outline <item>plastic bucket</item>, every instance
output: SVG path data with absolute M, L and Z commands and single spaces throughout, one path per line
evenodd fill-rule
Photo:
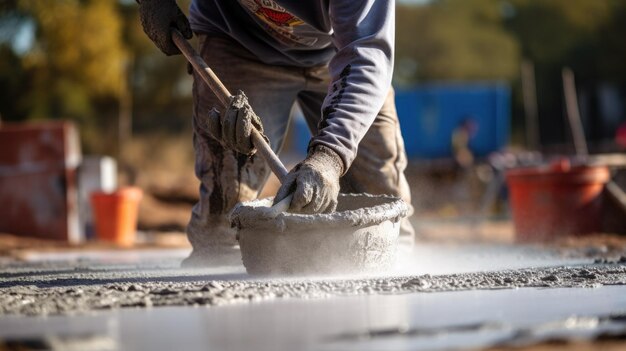
M 136 187 L 125 187 L 111 193 L 99 192 L 93 192 L 91 195 L 91 201 L 94 217 L 96 231 L 96 235 L 99 240 L 110 242 L 123 246 L 130 246 L 134 244 L 136 237 L 137 222 L 139 203 L 142 197 L 143 193 L 141 189 Z
M 547 167 L 521 168 L 507 171 L 506 178 L 510 194 L 510 200 L 517 240 L 523 242 L 548 240 L 561 236 L 579 235 L 602 231 L 603 198 L 602 194 L 606 183 L 610 180 L 610 172 L 607 166 L 580 166 L 572 167 L 568 161 L 559 161 Z

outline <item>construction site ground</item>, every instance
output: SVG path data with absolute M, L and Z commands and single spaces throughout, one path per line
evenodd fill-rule
M 181 269 L 180 262 L 192 250 L 183 232 L 192 206 L 197 199 L 197 183 L 192 174 L 173 175 L 157 169 L 140 173 L 135 181 L 145 192 L 140 208 L 138 244 L 129 249 L 92 241 L 74 245 L 0 234 L 0 350 L 284 350 L 443 350 L 458 349 L 523 350 L 620 350 L 626 348 L 626 236 L 599 234 L 576 238 L 561 238 L 547 244 L 516 244 L 512 222 L 504 216 L 489 216 L 503 219 L 487 221 L 475 211 L 468 216 L 463 203 L 479 203 L 483 192 L 444 177 L 426 178 L 411 173 L 412 192 L 419 195 L 412 220 L 418 235 L 414 252 L 402 254 L 393 272 L 383 276 L 321 277 L 251 277 L 241 264 L 216 266 L 202 269 Z M 269 196 L 277 190 L 277 180 L 272 178 L 261 196 Z
M 290 278 L 248 276 L 242 264 L 201 269 L 181 269 L 180 262 L 190 251 L 181 234 L 150 235 L 151 239 L 130 250 L 95 243 L 76 247 L 5 235 L 0 236 L 3 247 L 0 276 L 0 349 L 143 350 L 207 350 L 397 350 L 512 349 L 552 350 L 564 348 L 617 350 L 625 347 L 626 327 L 626 238 L 612 235 L 595 235 L 582 238 L 560 240 L 549 245 L 519 245 L 514 242 L 509 222 L 484 222 L 480 235 L 469 233 L 469 224 L 420 220 L 419 228 L 425 234 L 412 253 L 403 255 L 392 273 L 385 276 Z

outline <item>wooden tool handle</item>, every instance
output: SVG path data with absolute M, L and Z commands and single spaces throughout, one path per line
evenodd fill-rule
M 265 139 L 257 129 L 253 127 L 252 134 L 252 144 L 256 147 L 257 151 L 268 163 L 271 169 L 277 177 L 282 185 L 288 173 L 288 171 L 278 157 L 267 143 Z
M 172 29 L 171 33 L 173 41 L 196 71 L 207 84 L 218 98 L 224 107 L 227 107 L 230 103 L 231 94 L 211 69 L 202 58 L 177 29 Z
M 232 95 L 202 58 L 177 29 L 172 29 L 171 35 L 173 41 L 193 67 L 218 98 L 224 107 L 228 107 Z M 282 184 L 288 172 L 285 167 L 258 130 L 254 129 L 252 135 L 252 142 L 261 156 L 267 161 L 271 169 L 276 175 Z

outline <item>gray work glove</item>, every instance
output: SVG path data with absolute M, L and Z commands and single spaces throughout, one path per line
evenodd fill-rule
M 340 190 L 339 179 L 344 171 L 343 161 L 336 152 L 329 148 L 322 145 L 316 145 L 309 153 L 306 159 L 294 167 L 287 176 L 274 199 L 274 205 L 293 192 L 293 197 L 290 207 L 291 212 L 310 214 L 317 213 L 329 213 L 335 211 L 337 206 L 337 198 Z
M 260 119 L 253 111 L 246 96 L 242 91 L 238 91 L 231 99 L 230 103 L 225 112 L 221 114 L 215 107 L 210 111 L 205 125 L 201 126 L 208 134 L 222 143 L 225 147 L 246 155 L 253 155 L 256 151 L 251 139 L 252 129 L 256 128 L 269 143 L 267 137 L 263 134 L 264 130 Z
M 137 0 L 139 7 L 139 12 L 140 18 L 144 31 L 147 35 L 162 52 L 169 56 L 172 55 L 180 54 L 180 50 L 176 46 L 172 40 L 171 35 L 171 29 L 175 28 L 179 30 L 185 39 L 191 39 L 193 34 L 188 20 L 177 4 L 175 0 Z

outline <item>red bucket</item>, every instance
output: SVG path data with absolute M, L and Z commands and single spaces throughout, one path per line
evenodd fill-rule
M 607 166 L 570 166 L 569 161 L 564 160 L 547 167 L 522 168 L 507 171 L 506 178 L 510 194 L 510 200 L 517 240 L 523 242 L 548 240 L 562 236 L 579 235 L 602 231 L 603 194 L 604 185 L 610 180 L 610 172 Z
M 123 246 L 132 246 L 136 238 L 137 220 L 139 203 L 143 194 L 141 188 L 131 187 L 125 187 L 111 193 L 99 192 L 95 192 L 91 194 L 91 201 L 94 217 L 97 238 L 100 240 L 114 243 Z

